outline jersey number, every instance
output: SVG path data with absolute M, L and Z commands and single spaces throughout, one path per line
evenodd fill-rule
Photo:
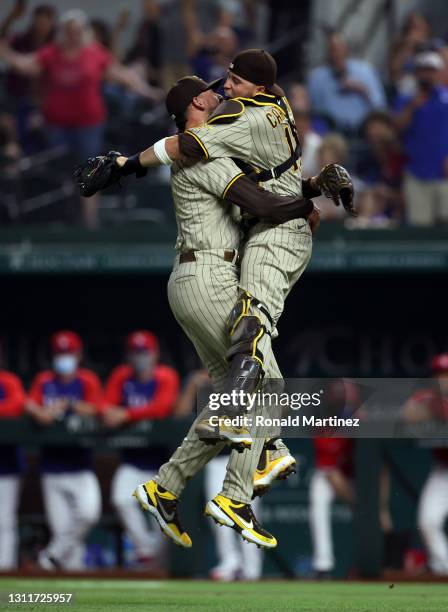
M 294 155 L 294 151 L 295 151 L 293 144 L 293 139 L 290 126 L 285 126 L 285 136 L 290 152 L 291 156 Z M 296 161 L 293 166 L 294 171 L 298 171 L 298 166 L 297 161 Z

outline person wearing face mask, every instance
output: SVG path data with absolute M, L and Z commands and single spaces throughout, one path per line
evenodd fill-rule
M 41 448 L 41 462 L 43 498 L 51 535 L 49 545 L 39 553 L 38 562 L 42 568 L 50 570 L 61 568 L 68 570 L 75 570 L 84 568 L 84 540 L 89 530 L 99 519 L 101 508 L 101 498 L 99 484 L 93 469 L 93 449 L 64 445 L 53 445 Z M 50 370 L 39 373 L 33 381 L 25 406 L 26 412 L 43 427 L 49 427 L 56 422 L 75 416 L 82 418 L 96 415 L 101 406 L 102 394 L 100 381 L 94 372 L 80 367 L 82 352 L 82 342 L 79 336 L 71 331 L 59 331 L 51 338 L 52 366 Z
M 407 221 L 410 225 L 423 226 L 431 226 L 438 222 L 448 223 L 448 89 L 443 83 L 445 63 L 441 54 L 435 50 L 426 50 L 418 53 L 415 57 L 415 74 L 418 86 L 416 96 L 398 96 L 395 102 L 395 125 L 401 134 L 403 149 L 406 159 L 404 185 L 405 206 Z
M 179 392 L 179 377 L 175 370 L 168 366 L 159 364 L 159 344 L 155 335 L 145 329 L 131 333 L 126 341 L 127 363 L 114 369 L 105 386 L 105 406 L 103 416 L 104 422 L 110 429 L 143 420 L 157 420 L 167 418 L 172 412 Z M 169 459 L 169 450 L 163 445 L 140 449 L 127 449 L 123 451 L 121 463 L 113 478 L 111 495 L 112 503 L 128 536 L 134 545 L 136 553 L 136 564 L 147 565 L 160 558 L 161 533 L 153 524 L 149 525 L 141 511 L 137 502 L 129 493 L 141 482 L 153 478 L 162 464 Z

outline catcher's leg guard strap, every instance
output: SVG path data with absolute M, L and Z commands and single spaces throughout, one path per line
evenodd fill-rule
M 225 392 L 230 393 L 243 391 L 245 396 L 254 393 L 263 377 L 263 371 L 259 361 L 247 355 L 240 353 L 234 356 L 231 362 L 230 370 L 225 387 Z M 232 412 L 239 414 L 241 410 L 245 408 L 244 399 L 242 402 L 230 408 Z
M 272 320 L 265 306 L 247 292 L 243 292 L 231 313 L 228 320 L 228 327 L 230 336 L 232 341 L 232 345 L 226 355 L 227 359 L 231 360 L 234 355 L 241 353 L 249 355 L 254 359 L 259 361 L 261 368 L 263 368 L 263 356 L 261 352 L 258 348 L 258 343 L 265 334 L 270 333 L 262 323 L 260 317 L 256 314 L 249 314 L 251 306 L 254 306 L 264 314 L 272 326 Z
M 226 384 L 226 392 L 243 391 L 247 395 L 255 392 L 264 376 L 263 363 L 263 355 L 258 347 L 258 343 L 265 334 L 269 333 L 258 315 L 249 313 L 250 307 L 254 305 L 259 309 L 258 303 L 250 294 L 244 292 L 233 309 L 228 321 L 228 328 L 232 344 L 225 357 L 232 362 Z

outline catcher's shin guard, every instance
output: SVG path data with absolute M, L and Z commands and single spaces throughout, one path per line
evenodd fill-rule
M 260 340 L 268 331 L 258 315 L 248 314 L 252 303 L 263 312 L 271 323 L 269 315 L 263 304 L 257 301 L 248 293 L 244 292 L 233 309 L 228 320 L 228 330 L 233 343 L 225 356 L 230 363 L 230 370 L 224 386 L 223 395 L 229 395 L 233 400 L 229 402 L 222 403 L 216 412 L 211 412 L 208 406 L 196 425 L 195 429 L 200 439 L 209 444 L 214 443 L 219 440 L 226 440 L 237 450 L 241 451 L 250 446 L 252 439 L 248 426 L 244 420 L 244 414 L 247 410 L 247 401 L 252 394 L 256 392 L 264 376 L 263 363 L 263 355 L 258 346 Z M 213 415 L 241 419 L 234 424 L 216 427 Z

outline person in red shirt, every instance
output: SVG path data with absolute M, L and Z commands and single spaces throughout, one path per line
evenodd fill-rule
M 24 468 L 24 463 L 21 451 L 16 444 L 2 445 L 0 447 L 0 497 L 1 501 L 0 524 L 0 571 L 12 570 L 17 567 L 18 553 L 18 534 L 17 519 L 21 474 Z M 23 412 L 25 393 L 21 382 L 17 376 L 0 368 L 0 418 L 12 419 L 20 417 Z
M 33 10 L 28 28 L 24 31 L 16 32 L 9 36 L 9 32 L 14 22 L 26 13 L 27 8 L 25 0 L 16 0 L 9 13 L 0 27 L 0 38 L 9 37 L 9 43 L 14 51 L 22 53 L 33 53 L 53 39 L 56 21 L 56 7 L 46 4 L 39 4 Z M 39 88 L 36 79 L 18 74 L 15 70 L 10 70 L 7 75 L 6 82 L 6 89 L 14 104 L 19 141 L 24 152 L 28 154 L 33 153 L 36 147 L 32 137 L 32 128 L 33 118 L 35 118 L 39 96 Z
M 41 567 L 49 570 L 61 567 L 70 570 L 82 569 L 84 565 L 84 539 L 90 529 L 99 519 L 101 508 L 101 498 L 99 484 L 93 469 L 93 449 L 64 444 L 42 447 L 40 457 L 44 503 L 51 534 L 49 545 L 39 555 L 38 561 Z M 42 426 L 50 426 L 57 421 L 75 421 L 98 413 L 102 404 L 102 393 L 100 381 L 94 372 L 80 367 L 82 352 L 82 342 L 78 334 L 71 331 L 60 331 L 53 335 L 51 342 L 53 356 L 52 369 L 38 374 L 32 383 L 25 407 L 27 413 Z
M 445 522 L 448 516 L 448 446 L 433 448 L 434 465 L 428 477 L 421 493 L 418 510 L 418 526 L 423 538 L 429 557 L 429 567 L 432 572 L 439 575 L 448 575 L 448 541 L 444 529 Z M 437 384 L 418 391 L 409 399 L 403 410 L 403 417 L 407 422 L 416 423 L 432 420 L 446 423 L 448 418 L 448 352 L 434 356 L 431 366 L 434 379 Z
M 119 366 L 113 370 L 105 386 L 104 409 L 103 418 L 106 425 L 113 428 L 143 420 L 158 420 L 166 418 L 172 414 L 179 390 L 179 377 L 174 369 L 158 363 L 159 355 L 159 344 L 157 338 L 150 331 L 142 330 L 131 333 L 127 339 L 127 364 Z M 140 482 L 153 478 L 162 464 L 169 459 L 169 450 L 161 445 L 141 449 L 128 449 L 123 451 L 121 464 L 115 473 L 112 485 L 112 503 L 128 535 L 135 547 L 137 563 L 146 563 L 160 558 L 161 534 L 149 526 L 136 501 L 130 494 Z
M 52 146 L 65 145 L 80 161 L 97 154 L 101 152 L 106 111 L 102 93 L 102 82 L 106 79 L 116 82 L 145 97 L 154 98 L 154 90 L 133 71 L 119 63 L 110 52 L 93 39 L 86 16 L 81 10 L 72 10 L 62 15 L 55 42 L 44 46 L 34 53 L 22 54 L 15 51 L 4 43 L 0 44 L 0 58 L 21 74 L 42 78 L 44 87 L 43 106 L 42 110 L 48 126 L 48 137 Z M 94 197 L 83 200 L 84 221 L 88 227 L 93 228 L 97 223 L 97 199 Z

